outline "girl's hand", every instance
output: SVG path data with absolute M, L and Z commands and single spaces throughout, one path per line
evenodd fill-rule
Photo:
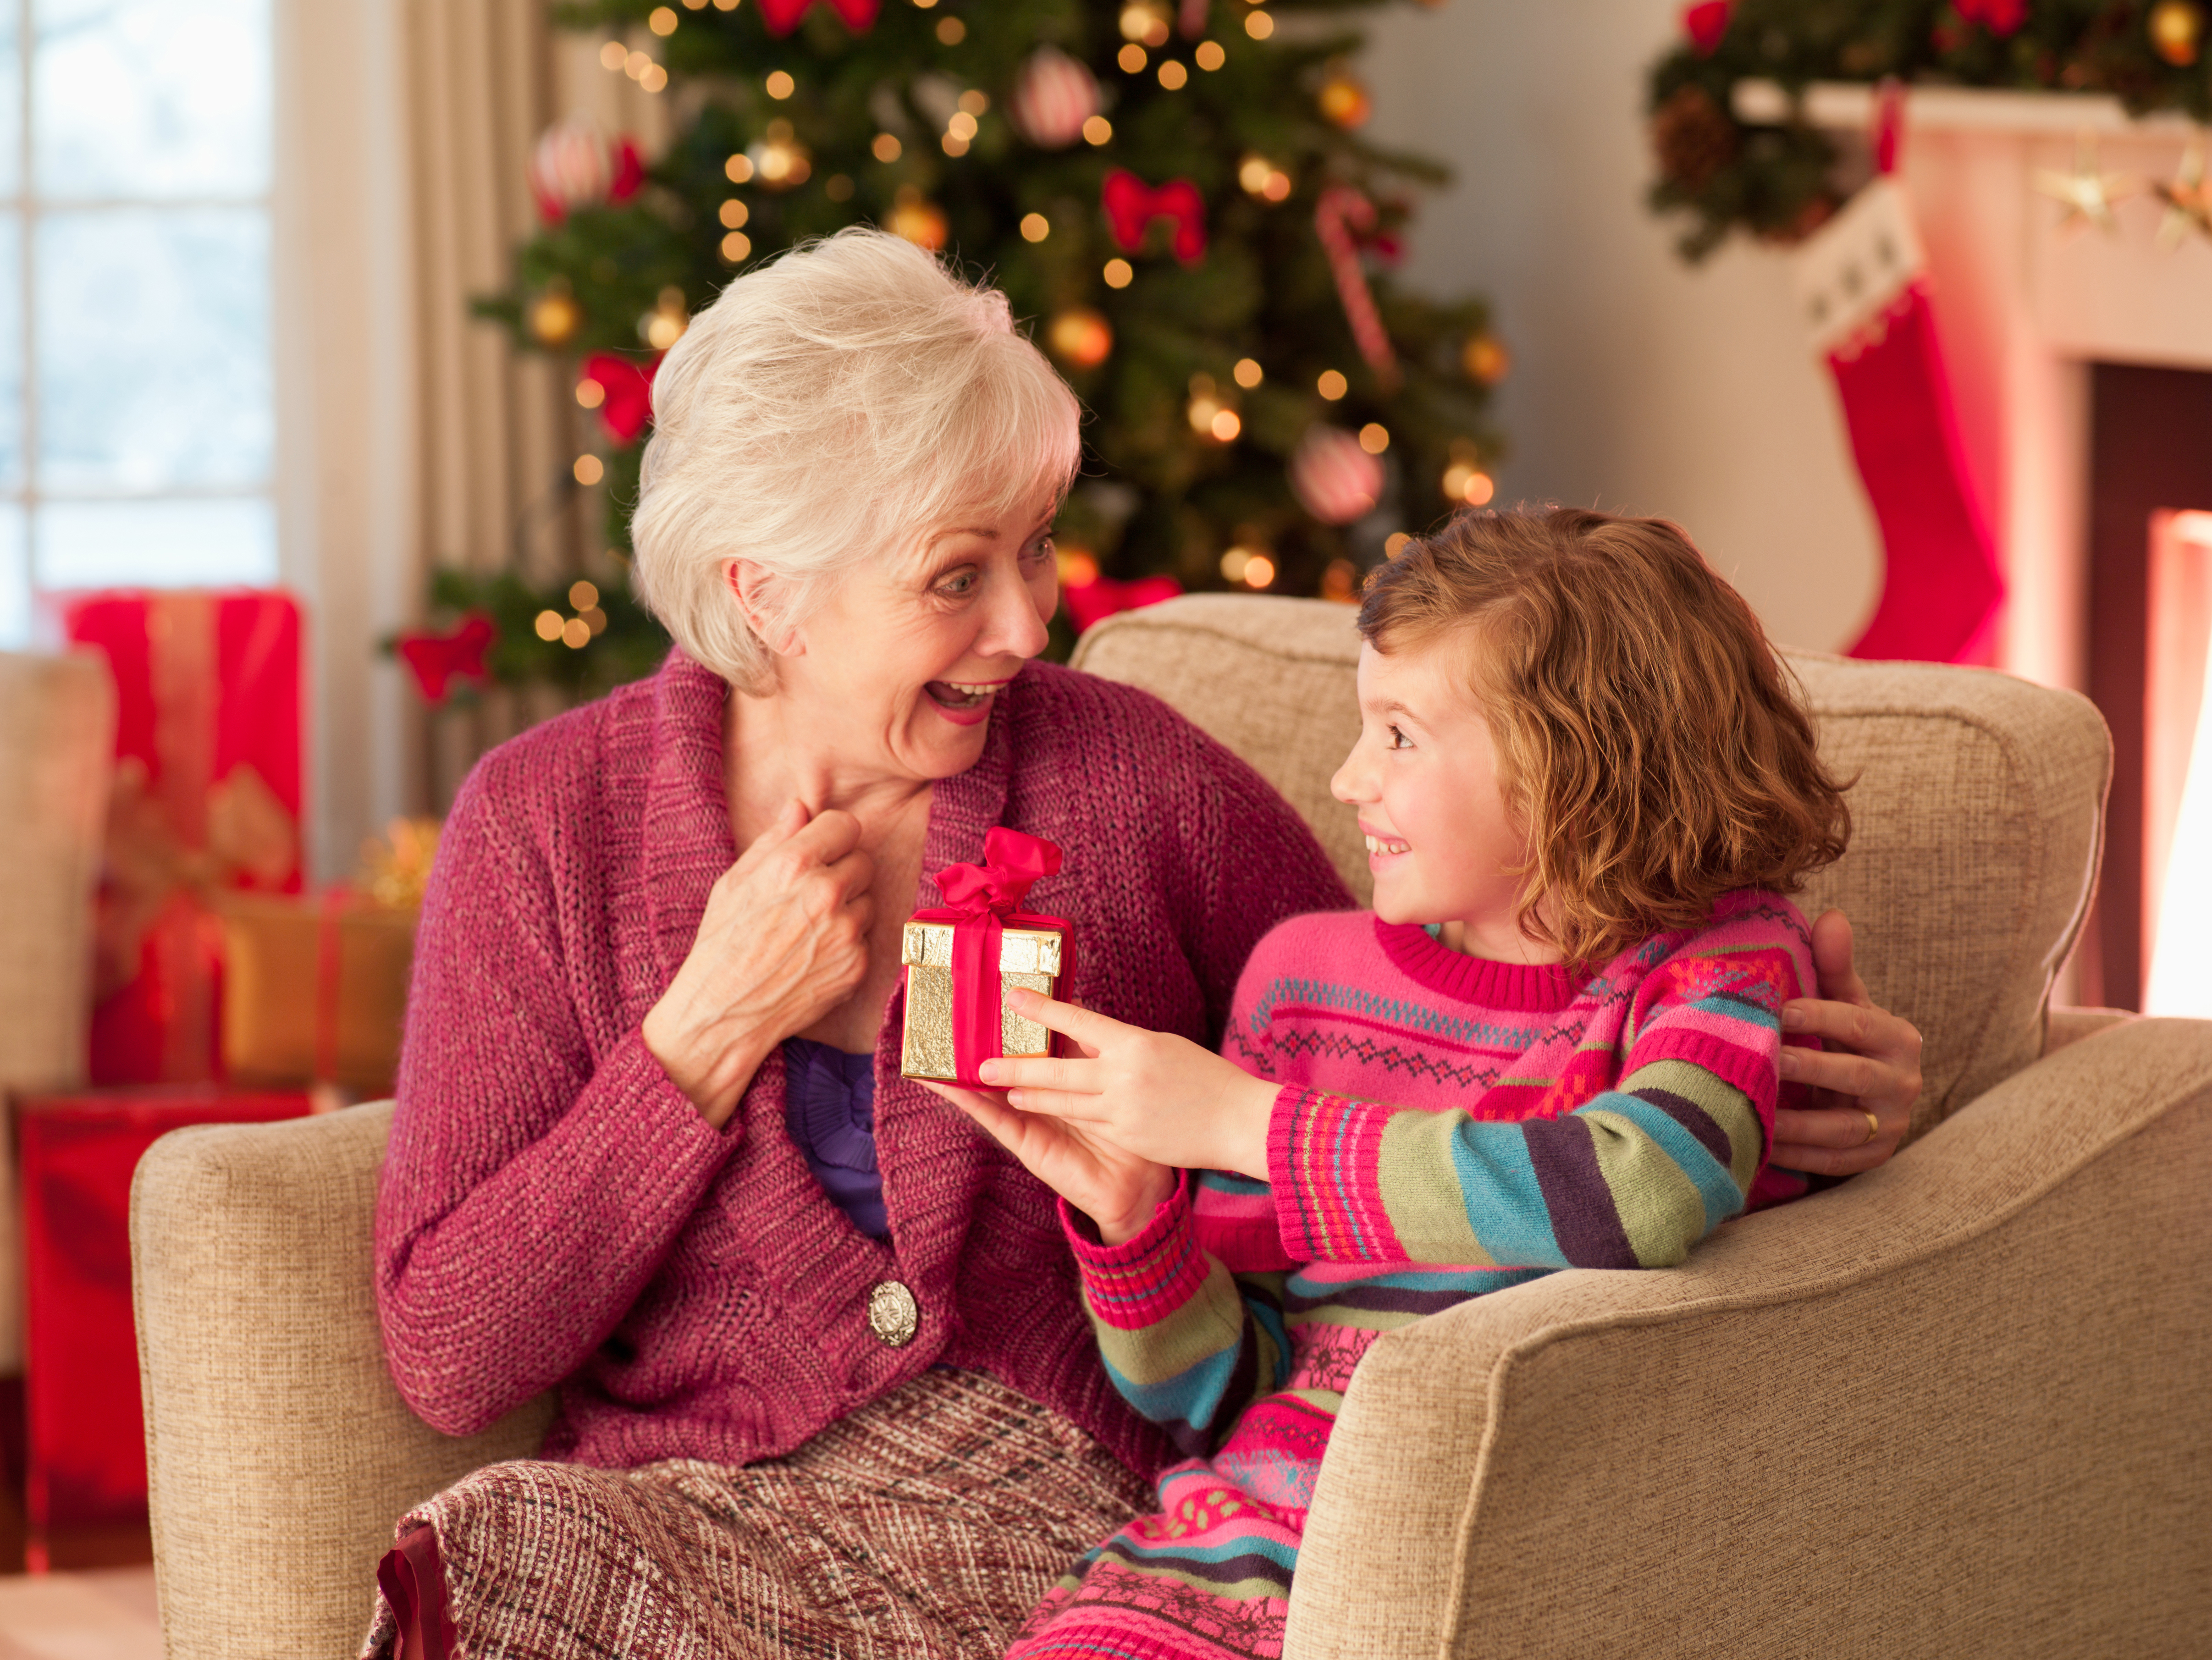
M 1104 1243 L 1119 1244 L 1142 1231 L 1176 1186 L 1174 1169 L 1132 1155 L 1078 1127 L 1053 1117 L 1030 1115 L 1009 1106 L 1000 1091 L 975 1091 L 925 1080 L 925 1085 L 968 1115 L 1011 1152 L 1028 1171 L 1094 1222 Z
M 782 1039 L 806 1028 L 854 993 L 867 971 L 873 862 L 859 847 L 860 825 L 852 813 L 830 809 L 810 819 L 803 804 L 794 800 L 714 883 L 690 952 L 666 991 L 642 1023 L 645 1045 L 713 1127 L 725 1126 L 762 1061 Z
M 1229 1061 L 1179 1036 L 1153 1032 L 1024 990 L 1010 989 L 1006 995 L 1015 1011 L 1072 1039 L 1086 1051 L 1085 1058 L 996 1059 L 982 1064 L 984 1081 L 1007 1087 L 1009 1105 L 1024 1114 L 1047 1115 L 1090 1140 L 1165 1166 L 1236 1171 L 1264 1181 L 1267 1177 L 1267 1130 L 1279 1085 L 1253 1077 Z
M 1791 1045 L 1782 1050 L 1782 1077 L 1814 1086 L 1814 1108 L 1777 1111 L 1771 1162 L 1784 1168 L 1828 1176 L 1847 1176 L 1876 1167 L 1894 1153 L 1921 1090 L 1922 1036 L 1907 1022 L 1875 1006 L 1854 968 L 1850 924 L 1840 910 L 1824 913 L 1813 926 L 1812 948 L 1821 998 L 1792 1000 L 1783 1009 L 1784 1031 L 1820 1036 L 1826 1048 L 1818 1052 Z

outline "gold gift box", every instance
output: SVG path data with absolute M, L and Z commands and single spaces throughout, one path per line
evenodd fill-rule
M 904 927 L 901 960 L 908 970 L 901 1074 L 906 1078 L 950 1080 L 957 1078 L 953 1037 L 953 922 L 908 920 Z M 1059 931 L 1007 927 L 1002 932 L 999 966 L 1003 992 L 1016 986 L 1053 996 L 1061 969 L 1063 941 Z M 1002 1003 L 1000 1054 L 1011 1058 L 1042 1057 L 1049 1054 L 1053 1033 L 1042 1024 L 1020 1016 Z
M 226 1072 L 238 1080 L 273 1084 L 326 1081 L 371 1094 L 389 1092 L 396 1073 L 417 914 L 414 910 L 349 906 L 326 918 L 316 899 L 233 894 L 220 900 L 225 939 L 222 1036 Z M 324 928 L 334 932 L 333 963 L 324 959 Z

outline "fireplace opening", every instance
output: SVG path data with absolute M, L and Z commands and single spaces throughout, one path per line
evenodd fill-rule
M 2203 719 L 2207 649 L 2212 643 L 2212 373 L 2100 362 L 2092 370 L 2087 687 L 2112 733 L 2115 752 L 2100 888 L 2076 963 L 2082 1002 L 2160 1012 L 2212 1015 L 2212 973 L 2197 972 L 2191 959 L 2212 947 L 2212 721 Z

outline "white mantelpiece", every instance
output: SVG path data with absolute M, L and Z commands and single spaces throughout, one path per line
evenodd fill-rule
M 2094 138 L 2100 172 L 2172 179 L 2193 129 L 2183 118 L 2131 119 L 2111 97 L 1923 88 L 1907 92 L 1899 167 L 1928 248 L 1936 313 L 1951 369 L 1966 447 L 2004 557 L 2010 596 L 1999 644 L 2001 666 L 2049 685 L 2084 686 L 2087 363 L 2097 360 L 2212 369 L 2212 242 L 2199 234 L 2170 253 L 2154 245 L 2165 204 L 2148 194 L 2119 204 L 2116 232 L 2060 225 L 2065 210 L 2033 188 L 2039 170 L 2071 171 L 2082 135 Z M 1872 88 L 1816 82 L 1803 96 L 1804 118 L 1820 128 L 1865 132 L 1874 112 Z M 1776 120 L 1788 106 L 1778 88 L 1752 82 L 1738 87 L 1737 111 L 1747 119 Z

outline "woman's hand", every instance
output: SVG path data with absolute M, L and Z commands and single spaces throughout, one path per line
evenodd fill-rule
M 1827 1176 L 1850 1176 L 1883 1164 L 1895 1151 L 1922 1089 L 1922 1037 L 1909 1023 L 1875 1006 L 1853 967 L 1851 926 L 1842 912 L 1830 909 L 1813 925 L 1813 952 L 1821 998 L 1792 1000 L 1782 1011 L 1784 1031 L 1820 1037 L 1826 1047 L 1821 1052 L 1786 1046 L 1782 1052 L 1783 1078 L 1814 1087 L 1815 1108 L 1777 1111 L 1771 1162 L 1784 1168 Z
M 1176 1172 L 1171 1167 L 1132 1155 L 1079 1126 L 1054 1117 L 1019 1111 L 1007 1104 L 1001 1091 L 976 1091 L 932 1082 L 926 1085 L 968 1115 L 1004 1146 L 1033 1175 L 1094 1222 L 1104 1243 L 1119 1244 L 1142 1231 L 1176 1186 Z
M 1010 1106 L 1024 1113 L 1049 1116 L 1085 1137 L 1165 1166 L 1231 1171 L 1266 1180 L 1267 1128 L 1279 1086 L 1246 1073 L 1232 1062 L 1181 1037 L 1147 1031 L 1023 989 L 1006 994 L 1015 1011 L 1072 1039 L 1085 1051 L 1082 1058 L 995 1059 L 980 1069 L 985 1082 L 1006 1086 Z
M 783 1038 L 805 1029 L 853 994 L 867 971 L 873 860 L 858 847 L 861 827 L 852 813 L 830 809 L 810 819 L 805 806 L 795 800 L 714 885 L 691 951 L 671 985 L 642 1023 L 645 1045 L 713 1127 L 724 1127 L 763 1060 Z

